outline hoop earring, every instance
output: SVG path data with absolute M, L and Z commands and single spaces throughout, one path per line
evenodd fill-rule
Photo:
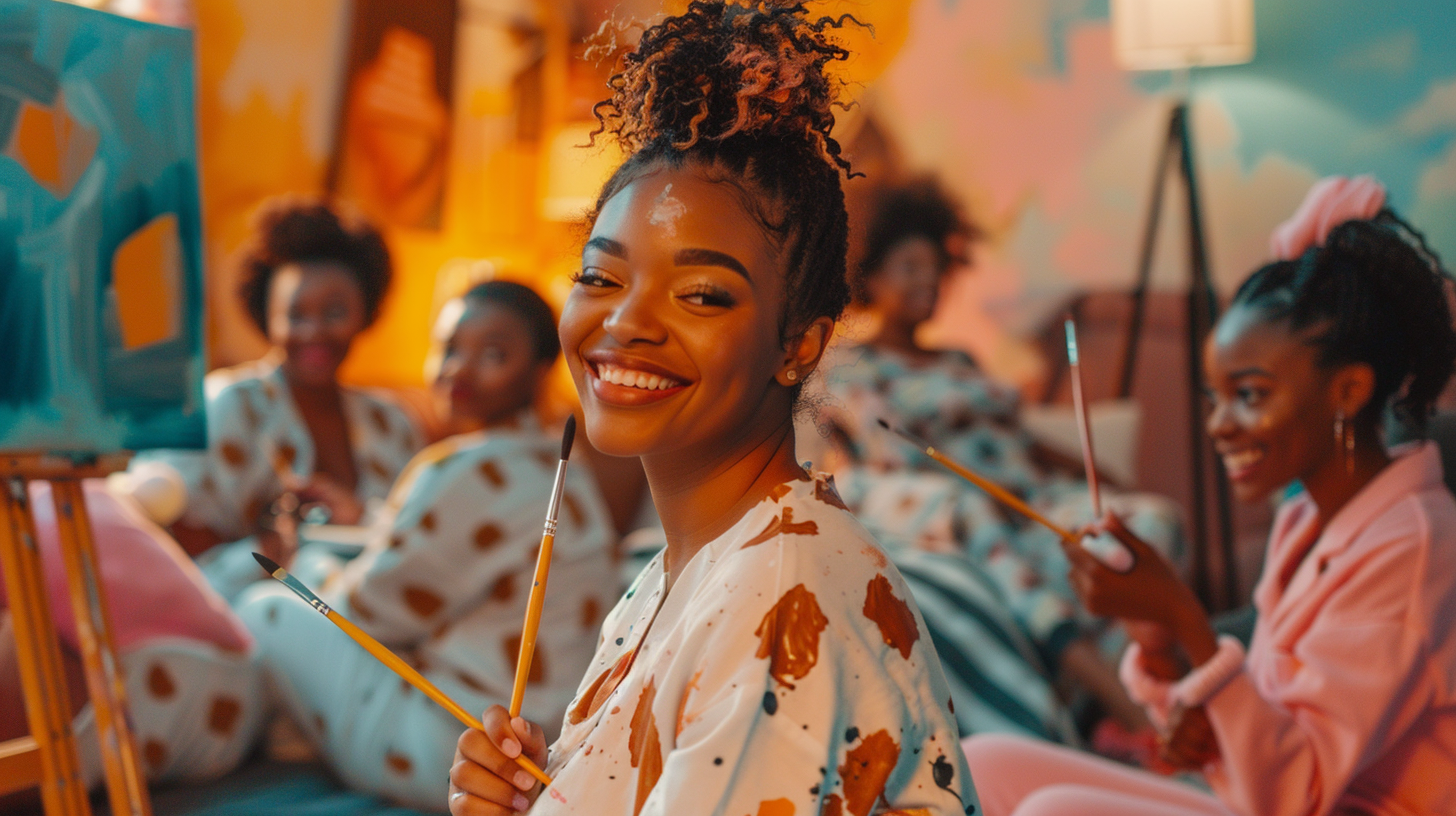
M 1343 412 L 1338 411 L 1335 420 L 1334 433 L 1337 446 L 1343 447 L 1343 455 L 1346 474 L 1351 476 L 1354 471 L 1354 456 L 1355 434 L 1353 421 L 1347 429 Z
M 1346 475 L 1353 475 L 1355 463 L 1354 461 L 1355 429 L 1353 422 L 1350 422 L 1345 439 L 1345 448 L 1344 453 Z

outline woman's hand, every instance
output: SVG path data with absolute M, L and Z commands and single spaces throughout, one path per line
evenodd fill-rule
M 1143 672 L 1154 678 L 1169 682 L 1181 679 L 1188 671 L 1188 665 L 1179 652 L 1175 634 L 1166 626 L 1153 622 L 1126 620 L 1123 625 L 1130 639 L 1136 642 L 1140 648 L 1139 665 Z
M 527 810 L 540 792 L 537 780 L 519 766 L 514 759 L 524 754 L 542 768 L 546 765 L 547 749 L 542 728 L 519 717 L 512 719 L 505 708 L 497 705 L 486 710 L 482 717 L 483 731 L 468 729 L 459 738 L 454 762 L 450 774 L 449 809 L 452 816 L 498 816 Z
M 293 489 L 304 504 L 315 502 L 325 505 L 329 511 L 329 520 L 330 524 L 349 525 L 357 525 L 364 515 L 364 508 L 354 492 L 346 488 L 327 475 L 316 473 L 305 482 Z
M 1159 739 L 1159 756 L 1163 761 L 1180 770 L 1201 770 L 1205 765 L 1218 759 L 1220 755 L 1217 739 L 1203 706 L 1188 708 L 1178 705 L 1170 712 L 1167 730 Z
M 1088 610 L 1096 615 L 1161 625 L 1174 634 L 1194 665 L 1199 665 L 1216 653 L 1217 642 L 1206 613 L 1192 591 L 1179 579 L 1171 565 L 1147 544 L 1131 533 L 1117 516 L 1109 512 L 1103 519 L 1086 530 L 1090 534 L 1109 533 L 1133 554 L 1134 566 L 1127 573 L 1120 573 L 1105 566 L 1079 543 L 1063 542 L 1062 546 L 1071 565 L 1071 583 Z

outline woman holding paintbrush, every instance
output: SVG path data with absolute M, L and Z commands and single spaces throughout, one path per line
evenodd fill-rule
M 764 2 L 700 2 L 648 29 L 611 82 L 613 97 L 596 108 L 605 132 L 620 141 L 630 156 L 603 188 L 560 330 L 593 446 L 610 455 L 641 457 L 668 542 L 608 616 L 599 648 L 549 756 L 541 727 L 495 706 L 459 742 L 449 807 L 459 816 L 516 812 L 620 814 L 749 813 L 868 813 L 899 809 L 938 814 L 971 813 L 978 805 L 959 752 L 944 674 L 906 586 L 883 552 L 850 515 L 825 476 L 806 473 L 794 458 L 793 410 L 802 383 L 813 371 L 848 296 L 844 279 L 846 227 L 838 144 L 830 137 L 835 84 L 825 68 L 848 55 L 829 38 L 841 21 L 810 18 L 804 7 Z M 512 761 L 524 752 L 555 778 L 546 793 Z
M 1456 350 L 1448 276 L 1419 233 L 1384 207 L 1384 189 L 1368 178 L 1327 180 L 1317 185 L 1294 218 L 1274 234 L 1275 260 L 1245 281 L 1205 346 L 1204 361 L 1213 403 L 1207 426 L 1239 498 L 1256 502 L 1296 481 L 1303 488 L 1279 508 L 1255 599 L 1259 620 L 1247 654 L 1236 640 L 1216 637 L 1204 610 L 1163 560 L 1111 514 L 1099 526 L 1128 546 L 1138 563 L 1126 574 L 1109 570 L 1076 545 L 1068 546 L 1073 581 L 1091 611 L 1135 622 L 1136 645 L 1123 660 L 1124 681 L 1165 726 L 1165 757 L 1182 767 L 1202 771 L 1213 795 L 1055 747 L 1002 737 L 972 737 L 966 749 L 992 816 L 1195 814 L 1251 816 L 1456 813 L 1456 545 L 1456 503 L 1442 482 L 1439 452 L 1428 442 L 1390 451 L 1382 444 L 1382 420 L 1389 412 L 1420 426 L 1452 373 Z
M 475 287 L 442 310 L 443 359 L 434 390 L 452 421 L 484 430 L 453 436 L 424 450 L 408 465 L 391 492 L 378 527 L 364 553 L 324 584 L 320 594 L 334 610 L 407 660 L 448 697 L 473 711 L 510 699 L 521 642 L 521 622 L 532 585 L 541 516 L 552 494 L 560 436 L 543 428 L 531 407 L 560 351 L 551 309 L 525 285 L 493 280 Z M 410 686 L 288 590 L 270 583 L 246 593 L 239 613 L 259 643 L 260 662 L 278 701 L 350 786 L 431 810 L 441 807 L 454 741 L 463 728 L 447 711 Z M 609 518 L 593 483 L 584 469 L 568 473 L 560 505 L 560 540 L 555 547 L 552 589 L 526 679 L 525 715 L 544 722 L 559 722 L 596 645 L 601 619 L 616 596 Z

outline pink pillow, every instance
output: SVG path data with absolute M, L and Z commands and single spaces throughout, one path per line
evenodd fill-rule
M 87 480 L 82 484 L 93 529 L 102 583 L 110 608 L 113 638 L 119 653 L 156 638 L 177 637 L 210 643 L 225 651 L 242 653 L 252 649 L 252 638 L 224 600 L 213 591 L 192 561 L 166 532 L 154 524 L 134 505 L 109 493 L 101 480 Z M 61 640 L 74 649 L 79 646 L 60 548 L 51 486 L 44 482 L 32 482 L 29 489 L 52 614 Z M 4 585 L 0 582 L 0 603 L 4 603 Z
M 1271 253 L 1278 260 L 1294 260 L 1311 246 L 1323 246 L 1331 230 L 1347 221 L 1371 219 L 1385 206 L 1386 190 L 1373 176 L 1366 175 L 1353 178 L 1335 176 L 1323 179 L 1315 184 L 1293 216 L 1275 229 L 1270 240 Z

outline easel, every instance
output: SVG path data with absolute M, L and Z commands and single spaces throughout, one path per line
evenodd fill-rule
M 34 479 L 51 482 L 69 593 L 76 622 L 88 694 L 93 704 L 111 810 L 115 816 L 151 816 L 150 800 L 128 720 L 126 696 L 118 665 L 81 479 L 102 477 L 125 469 L 129 454 L 77 457 L 30 453 L 0 453 L 0 506 L 0 555 L 14 628 L 21 681 L 31 736 L 0 744 L 0 795 L 38 786 L 46 816 L 89 816 L 91 810 L 71 728 L 70 708 L 57 637 L 49 608 L 27 484 Z

